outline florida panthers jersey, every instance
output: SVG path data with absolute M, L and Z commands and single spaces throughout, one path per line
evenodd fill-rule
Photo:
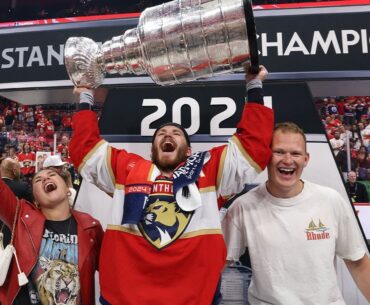
M 173 180 L 162 177 L 158 168 L 150 161 L 121 149 L 112 148 L 107 142 L 100 138 L 95 114 L 88 110 L 79 111 L 73 118 L 74 135 L 70 144 L 70 151 L 73 162 L 84 178 L 112 196 L 114 201 L 112 215 L 112 224 L 107 227 L 103 242 L 99 269 L 101 294 L 107 304 L 206 305 L 211 303 L 226 257 L 226 250 L 221 230 L 219 209 L 227 198 L 241 191 L 246 183 L 251 183 L 259 172 L 266 166 L 270 157 L 270 145 L 273 122 L 272 110 L 258 104 L 247 104 L 244 108 L 242 117 L 237 127 L 237 131 L 225 145 L 211 149 L 204 160 L 196 185 L 201 204 L 193 211 L 185 211 L 180 208 L 173 194 Z M 128 221 L 138 210 L 140 214 L 140 220 L 136 223 Z

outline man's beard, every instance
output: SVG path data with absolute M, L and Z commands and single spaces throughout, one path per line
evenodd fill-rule
M 187 157 L 187 153 L 188 147 L 185 145 L 179 148 L 175 159 L 170 162 L 164 160 L 160 160 L 159 156 L 158 147 L 153 145 L 152 148 L 152 162 L 163 172 L 170 172 L 174 171 L 179 164 L 186 161 Z

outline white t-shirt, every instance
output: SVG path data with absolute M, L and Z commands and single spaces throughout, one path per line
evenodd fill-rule
M 277 198 L 270 195 L 263 184 L 235 200 L 228 212 L 223 222 L 223 228 L 228 251 L 228 260 L 233 261 L 238 260 L 248 246 L 252 264 L 253 275 L 251 285 L 249 289 L 249 302 L 253 305 L 267 304 L 298 305 L 341 305 L 345 304 L 338 286 L 335 265 L 335 255 L 353 261 L 361 259 L 367 251 L 364 241 L 349 203 L 343 200 L 340 194 L 334 190 L 305 181 L 303 191 L 295 197 L 286 199 Z

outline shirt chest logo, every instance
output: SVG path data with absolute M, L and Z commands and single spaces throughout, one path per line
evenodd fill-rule
M 320 218 L 317 225 L 312 219 L 310 222 L 308 226 L 305 230 L 307 240 L 311 241 L 312 240 L 319 240 L 330 239 L 330 232 L 327 231 L 331 230 L 326 226 L 324 224 L 321 220 Z

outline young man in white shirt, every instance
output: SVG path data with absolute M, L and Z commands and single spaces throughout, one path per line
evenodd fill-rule
M 251 305 L 269 304 L 300 305 L 341 305 L 345 304 L 338 286 L 335 265 L 336 254 L 343 259 L 362 293 L 370 302 L 370 261 L 364 241 L 349 203 L 344 201 L 340 194 L 329 188 L 301 180 L 301 175 L 309 160 L 309 155 L 306 150 L 306 140 L 303 131 L 294 123 L 282 123 L 275 126 L 272 142 L 272 157 L 268 167 L 268 181 L 235 200 L 224 219 L 223 228 L 228 251 L 227 261 L 237 261 L 248 246 L 252 266 L 253 276 L 249 291 L 249 301 Z

